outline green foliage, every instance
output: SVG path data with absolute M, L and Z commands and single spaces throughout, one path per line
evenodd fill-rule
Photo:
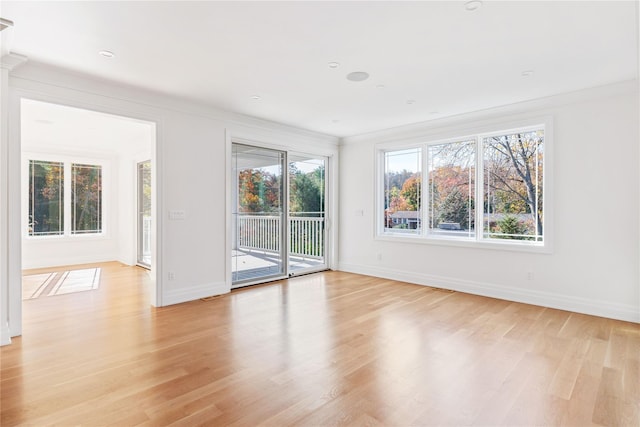
M 63 164 L 56 162 L 35 161 L 31 159 L 29 169 L 29 234 L 62 234 L 64 219 L 63 207 L 64 203 L 63 185 L 64 186 Z
M 304 173 L 296 169 L 293 163 L 290 167 L 290 212 L 324 212 L 324 167 L 319 167 L 308 173 Z
M 494 237 L 505 239 L 514 239 L 521 240 L 524 238 L 520 236 L 527 232 L 527 228 L 525 224 L 521 223 L 518 218 L 513 215 L 505 215 L 498 223 L 496 232 L 504 234 Z
M 439 210 L 439 214 L 438 219 L 439 223 L 446 222 L 459 223 L 463 229 L 468 229 L 469 225 L 469 217 L 468 198 L 464 195 L 455 187 L 447 196 L 444 200 Z

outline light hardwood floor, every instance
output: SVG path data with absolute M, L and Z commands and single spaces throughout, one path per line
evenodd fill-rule
M 575 425 L 638 426 L 640 422 L 640 325 L 347 273 L 326 272 L 234 291 L 229 295 L 157 309 L 151 308 L 144 291 L 149 279 L 145 270 L 109 263 L 103 265 L 99 289 L 64 295 L 44 296 L 24 302 L 24 336 L 1 349 L 1 425 L 48 425 L 183 426 L 328 425 Z

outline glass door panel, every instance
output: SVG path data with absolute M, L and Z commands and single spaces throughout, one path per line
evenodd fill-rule
M 288 257 L 289 275 L 304 273 L 326 269 L 325 251 L 326 241 L 326 216 L 325 212 L 326 178 L 326 159 L 321 157 L 313 156 L 289 155 L 289 251 Z
M 151 171 L 151 161 L 144 161 L 137 164 L 137 190 L 138 198 L 137 202 L 138 220 L 137 229 L 138 227 L 137 246 L 137 263 L 146 268 L 150 268 L 151 264 Z
M 286 153 L 280 151 L 233 143 L 232 148 L 232 175 L 234 182 L 234 191 L 232 191 L 232 287 L 242 286 L 263 281 L 267 278 L 274 278 L 286 275 L 286 247 L 284 238 L 286 229 L 283 225 L 285 220 L 284 201 L 284 176 Z

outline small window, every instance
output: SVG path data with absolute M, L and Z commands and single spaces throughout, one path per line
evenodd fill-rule
M 72 181 L 71 202 L 72 206 L 71 215 L 71 234 L 79 234 L 100 233 L 102 230 L 102 170 L 101 166 L 92 165 L 72 164 Z
M 384 152 L 384 230 L 389 231 L 413 234 L 419 234 L 421 229 L 421 209 L 422 177 L 421 170 L 422 148 L 412 148 L 401 150 Z
M 475 234 L 475 208 L 476 140 L 465 141 L 431 145 L 427 147 L 429 170 L 428 195 L 428 214 L 429 222 L 428 233 L 435 237 L 466 238 L 473 238 Z
M 36 237 L 41 236 L 63 236 L 87 234 L 100 234 L 104 233 L 103 214 L 103 165 L 76 163 L 69 161 L 60 161 L 38 160 L 28 159 L 29 173 L 27 235 Z
M 64 228 L 64 168 L 63 163 L 31 160 L 29 163 L 29 204 L 28 235 L 33 236 L 58 235 L 63 234 Z

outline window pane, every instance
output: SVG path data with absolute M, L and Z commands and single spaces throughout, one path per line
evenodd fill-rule
M 404 232 L 418 234 L 421 227 L 421 147 L 396 151 L 388 151 L 384 153 L 384 231 Z
M 483 140 L 484 150 L 484 237 L 492 239 L 511 239 L 543 242 L 543 208 L 542 204 L 543 192 L 542 181 L 543 183 L 544 130 L 538 130 L 486 138 Z
M 71 220 L 72 224 L 71 234 L 101 233 L 102 229 L 102 198 L 101 166 L 90 165 L 72 164 L 72 189 L 71 193 L 72 215 Z
M 64 222 L 63 211 L 63 189 L 64 181 L 63 164 L 58 162 L 51 162 L 30 160 L 29 165 L 29 205 L 28 234 L 32 236 L 41 235 L 59 235 L 63 234 L 63 226 Z
M 428 229 L 430 235 L 442 237 L 461 237 L 466 238 L 475 237 L 474 231 L 475 227 L 475 177 L 476 145 L 474 140 L 428 146 L 429 181 L 428 186 L 429 191 L 428 196 L 429 221 Z

